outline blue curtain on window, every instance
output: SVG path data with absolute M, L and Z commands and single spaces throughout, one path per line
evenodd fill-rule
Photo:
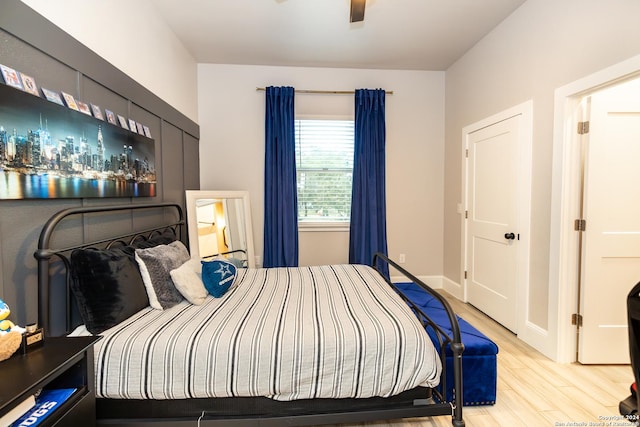
M 265 143 L 265 178 L 264 241 L 264 256 L 263 267 L 282 267 L 298 265 L 298 242 L 296 170 L 295 159 L 294 96 L 294 87 L 266 87 Z
M 386 137 L 385 116 L 385 91 L 380 89 L 373 90 L 365 89 L 358 89 L 355 93 L 355 121 L 353 181 L 349 249 L 349 263 L 371 265 L 373 255 L 377 252 L 387 253 L 385 175 L 385 141 Z M 383 271 L 388 277 L 388 269 L 385 264 Z

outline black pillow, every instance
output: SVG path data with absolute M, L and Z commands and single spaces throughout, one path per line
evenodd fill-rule
M 71 255 L 71 264 L 72 278 L 71 287 L 77 302 L 79 311 L 86 327 L 92 334 L 98 334 L 116 325 L 149 305 L 148 299 L 144 284 L 135 259 L 135 248 L 128 246 L 106 250 L 90 248 L 74 250 Z

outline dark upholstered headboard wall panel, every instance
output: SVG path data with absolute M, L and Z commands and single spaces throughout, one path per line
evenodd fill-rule
M 157 196 L 150 198 L 15 200 L 0 200 L 0 298 L 6 301 L 11 309 L 11 320 L 22 325 L 33 322 L 37 317 L 37 282 L 36 261 L 33 255 L 37 247 L 37 239 L 44 222 L 54 213 L 65 208 L 106 204 L 174 202 L 184 206 L 185 189 L 199 189 L 199 126 L 194 122 L 34 11 L 19 0 L 8 0 L 3 2 L 0 18 L 0 62 L 34 77 L 39 86 L 70 93 L 77 99 L 86 100 L 111 109 L 149 126 L 154 138 L 157 174 Z M 115 223 L 125 231 L 154 219 L 136 217 L 133 213 L 123 213 L 121 220 L 108 220 L 111 233 Z M 91 224 L 78 221 L 67 226 L 84 228 L 85 235 L 100 233 L 100 224 Z M 64 235 L 56 237 L 64 240 Z

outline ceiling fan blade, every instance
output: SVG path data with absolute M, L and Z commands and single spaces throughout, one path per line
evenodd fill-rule
M 351 0 L 350 15 L 350 22 L 352 23 L 356 22 L 360 22 L 364 20 L 364 16 L 365 10 L 366 0 Z

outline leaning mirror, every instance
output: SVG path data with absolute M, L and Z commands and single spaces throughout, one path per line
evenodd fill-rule
M 191 257 L 206 259 L 218 256 L 232 257 L 241 260 L 246 267 L 254 268 L 255 264 L 249 195 L 247 191 L 223 191 L 190 190 L 186 192 L 187 214 L 187 224 Z

